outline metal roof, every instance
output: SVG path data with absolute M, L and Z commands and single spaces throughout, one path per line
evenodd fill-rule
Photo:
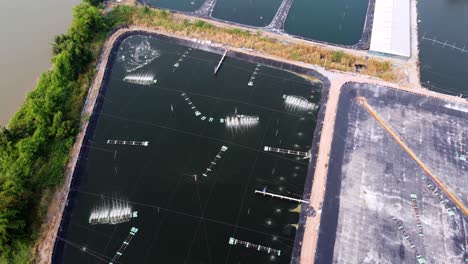
M 410 17 L 410 0 L 376 0 L 373 25 L 371 38 L 370 49 L 372 51 L 380 52 L 399 56 L 410 57 L 411 54 L 410 49 L 410 34 L 411 30 Z

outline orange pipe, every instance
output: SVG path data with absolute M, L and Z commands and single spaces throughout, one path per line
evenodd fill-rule
M 460 200 L 445 186 L 443 182 L 436 177 L 429 169 L 415 154 L 402 140 L 378 115 L 373 109 L 367 102 L 365 98 L 359 95 L 357 98 L 358 103 L 363 106 L 368 113 L 391 135 L 394 139 L 409 155 L 438 186 L 463 213 L 466 216 L 468 216 L 468 210 Z

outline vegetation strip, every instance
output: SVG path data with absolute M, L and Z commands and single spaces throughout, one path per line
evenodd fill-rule
M 31 248 L 38 235 L 42 221 L 47 222 L 45 218 L 48 204 L 52 202 L 52 194 L 63 181 L 64 169 L 68 161 L 70 150 L 81 125 L 81 111 L 88 88 L 95 73 L 95 67 L 99 53 L 107 33 L 116 25 L 110 16 L 103 16 L 100 9 L 87 3 L 83 3 L 74 8 L 74 19 L 67 33 L 56 37 L 52 49 L 54 57 L 52 58 L 53 68 L 41 75 L 36 87 L 27 97 L 23 105 L 5 128 L 1 128 L 0 137 L 0 263 L 32 263 L 34 258 Z

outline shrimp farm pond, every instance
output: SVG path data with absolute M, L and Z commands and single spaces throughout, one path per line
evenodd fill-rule
M 323 0 L 317 1 L 295 0 L 177 0 L 138 0 L 142 3 L 158 8 L 182 12 L 204 18 L 219 20 L 228 23 L 233 23 L 266 30 L 288 34 L 301 38 L 340 45 L 354 46 L 360 49 L 367 48 L 372 22 L 375 0 L 369 0 L 347 1 L 343 0 L 327 1 Z
M 296 237 L 302 225 L 300 220 L 306 206 L 294 201 L 275 198 L 255 191 L 267 192 L 300 200 L 309 198 L 312 173 L 307 156 L 314 156 L 314 131 L 320 111 L 323 83 L 315 78 L 268 66 L 260 62 L 254 63 L 234 58 L 228 53 L 215 75 L 214 70 L 223 56 L 224 50 L 192 42 L 192 47 L 185 42 L 147 33 L 132 33 L 122 37 L 114 47 L 96 109 L 91 120 L 91 133 L 84 142 L 54 251 L 53 263 L 290 263 L 295 251 Z M 294 150 L 292 155 L 279 153 L 277 149 Z

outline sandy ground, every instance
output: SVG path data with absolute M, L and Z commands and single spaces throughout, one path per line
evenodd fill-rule
M 419 72 L 417 64 L 417 38 L 415 43 L 413 42 L 414 53 L 412 59 L 405 61 L 397 59 L 390 59 L 395 63 L 409 67 L 408 82 L 400 83 L 388 83 L 372 77 L 356 74 L 333 71 L 328 71 L 321 67 L 304 63 L 282 59 L 268 55 L 236 48 L 230 48 L 235 51 L 294 64 L 303 67 L 315 70 L 329 78 L 331 83 L 329 99 L 326 105 L 326 112 L 322 131 L 311 199 L 311 205 L 315 208 L 320 208 L 324 196 L 328 163 L 338 100 L 342 85 L 347 82 L 370 83 L 382 85 L 456 102 L 468 103 L 460 98 L 432 92 L 421 87 L 419 83 Z M 47 218 L 41 229 L 41 235 L 34 249 L 35 257 L 35 263 L 50 263 L 52 253 L 62 214 L 65 206 L 71 180 L 88 122 L 84 122 L 71 153 L 71 158 L 66 169 L 64 183 L 55 193 L 53 200 L 48 209 Z M 124 33 L 133 30 L 142 30 L 161 34 L 172 35 L 165 32 L 157 31 L 153 29 L 137 27 L 132 27 L 125 29 L 120 29 L 107 39 L 101 54 L 101 62 L 93 82 L 90 88 L 82 114 L 84 116 L 91 116 L 105 71 L 110 51 L 116 39 Z M 320 214 L 315 217 L 309 217 L 307 221 L 301 258 L 301 263 L 307 264 L 312 263 L 314 257 L 320 218 Z M 281 40 L 298 43 L 299 42 L 323 46 L 322 44 L 292 38 L 287 36 L 270 33 L 264 33 Z M 344 50 L 359 56 L 375 56 L 363 51 L 353 50 L 336 47 L 329 48 L 340 50 Z M 211 23 L 227 27 L 235 27 L 231 25 L 210 20 Z M 412 0 L 415 7 L 416 0 Z

